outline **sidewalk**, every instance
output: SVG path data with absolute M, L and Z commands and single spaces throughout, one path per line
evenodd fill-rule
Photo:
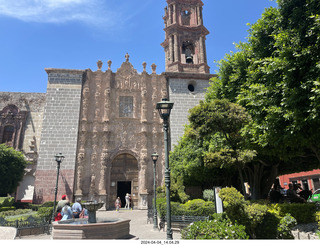
M 140 240 L 166 240 L 167 237 L 166 230 L 164 231 L 153 230 L 153 224 L 147 223 L 147 210 L 132 210 L 120 209 L 120 211 L 97 211 L 97 219 L 108 218 L 123 218 L 131 220 L 130 225 L 130 234 L 137 237 Z M 51 235 L 41 234 L 42 235 L 28 236 L 22 236 L 21 239 L 22 240 L 52 240 Z M 173 232 L 173 240 L 181 240 L 181 234 L 177 232 Z M 16 240 L 20 240 L 20 239 L 16 237 Z

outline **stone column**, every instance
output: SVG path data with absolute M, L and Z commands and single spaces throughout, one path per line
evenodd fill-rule
M 176 34 L 174 34 L 174 61 L 176 62 L 180 60 L 179 55 L 178 35 Z
M 200 53 L 200 62 L 198 63 L 203 63 L 205 62 L 204 53 L 204 51 L 203 38 L 201 35 L 199 39 Z
M 173 4 L 173 22 L 171 23 L 175 24 L 177 20 L 176 17 L 176 6 L 177 5 Z
M 173 63 L 174 61 L 174 48 L 173 43 L 174 45 L 174 38 L 172 34 L 169 39 L 169 48 L 170 58 L 170 62 L 168 63 Z

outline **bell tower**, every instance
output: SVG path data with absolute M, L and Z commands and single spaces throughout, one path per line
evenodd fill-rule
M 210 69 L 207 63 L 206 47 L 205 43 L 206 37 L 210 32 L 204 27 L 203 22 L 202 10 L 203 2 L 200 0 L 167 0 L 168 5 L 165 9 L 165 16 L 163 17 L 165 25 L 165 41 L 161 44 L 165 51 L 166 63 L 166 72 L 200 73 L 210 73 Z

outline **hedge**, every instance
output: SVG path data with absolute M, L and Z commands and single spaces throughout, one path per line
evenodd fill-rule
M 316 204 L 314 203 L 283 203 L 281 204 L 276 204 L 275 203 L 274 208 L 278 208 L 280 216 L 284 217 L 287 213 L 289 213 L 296 219 L 298 224 L 304 224 L 316 222 Z
M 189 201 L 187 203 L 183 204 L 175 202 L 171 202 L 171 215 L 176 215 L 195 216 L 210 216 L 214 214 L 215 210 L 214 203 L 209 201 L 205 201 L 200 199 L 197 199 Z M 160 217 L 162 218 L 166 216 L 167 207 L 165 198 L 161 198 L 157 199 L 157 209 Z
M 9 207 L 13 206 L 14 202 L 14 197 L 0 197 L 0 207 Z

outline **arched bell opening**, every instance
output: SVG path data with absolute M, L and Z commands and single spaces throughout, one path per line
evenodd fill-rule
M 185 58 L 185 63 L 189 64 L 193 64 L 194 62 L 193 55 L 194 57 L 195 51 L 194 44 L 190 41 L 185 41 L 184 43 L 183 41 L 182 50 L 182 54 L 184 54 Z

